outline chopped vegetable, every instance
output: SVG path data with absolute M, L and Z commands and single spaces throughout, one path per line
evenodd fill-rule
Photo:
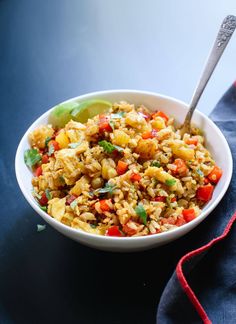
M 204 177 L 204 176 L 203 172 L 199 169 L 196 170 L 196 171 L 200 177 Z
M 157 197 L 153 198 L 153 201 L 160 202 L 165 202 L 166 201 L 166 197 L 164 196 L 155 196 Z
M 106 199 L 102 200 L 99 201 L 100 205 L 100 208 L 103 212 L 110 211 L 110 206 L 108 204 Z
M 198 188 L 196 195 L 197 199 L 202 200 L 200 201 L 208 202 L 212 197 L 213 192 L 214 188 L 213 185 L 209 184 L 205 186 L 203 186 Z
M 72 195 L 70 195 L 66 197 L 66 205 L 71 205 L 71 204 L 76 198 L 76 196 Z
M 138 181 L 138 183 L 141 179 L 141 175 L 137 173 L 135 173 L 133 172 L 130 177 L 130 180 L 133 182 Z
M 48 143 L 53 139 L 51 137 L 47 137 L 45 141 L 45 147 L 48 147 Z
M 164 119 L 166 123 L 167 121 L 168 123 L 169 118 L 164 112 L 160 111 L 157 112 L 152 115 L 153 120 L 154 119 L 157 117 L 160 117 Z
M 185 141 L 187 143 L 185 144 L 191 145 L 195 145 L 195 147 L 198 143 L 198 138 L 197 137 L 193 137 L 191 138 L 190 138 Z
M 120 160 L 119 159 L 117 166 L 116 170 L 117 170 L 118 175 L 121 175 L 125 173 L 128 169 L 128 164 Z
M 67 148 L 70 142 L 69 139 L 64 130 L 61 130 L 55 138 L 56 141 L 59 145 L 60 149 Z
M 114 236 L 121 237 L 122 235 L 119 229 L 119 227 L 114 225 L 114 226 L 109 227 L 107 230 L 105 235 L 108 236 Z
M 46 225 L 37 224 L 37 232 L 40 232 L 46 229 Z
M 116 150 L 115 146 L 109 142 L 105 140 L 101 140 L 103 141 L 99 141 L 98 143 L 102 148 L 103 146 L 104 151 L 108 153 L 112 153 L 115 149 Z
M 151 164 L 151 166 L 156 167 L 160 167 L 161 165 L 159 161 L 152 161 Z
M 48 151 L 48 155 L 50 156 L 56 151 L 60 150 L 60 146 L 59 146 L 58 142 L 54 141 L 56 140 L 51 140 L 48 144 L 49 149 Z
M 52 196 L 49 189 L 46 189 L 45 192 L 46 196 L 48 200 L 52 199 Z
M 112 132 L 113 129 L 112 128 L 109 122 L 109 120 L 108 116 L 104 115 L 100 115 L 99 118 L 99 122 L 98 124 L 100 133 L 101 132 Z
M 142 136 L 143 139 L 146 139 L 155 138 L 157 134 L 157 132 L 154 128 L 152 131 L 148 131 L 143 133 Z
M 174 164 L 175 166 L 176 164 L 176 170 L 172 170 L 173 175 L 174 174 L 178 174 L 182 176 L 187 174 L 188 169 L 185 162 L 182 159 L 178 158 L 179 159 L 175 159 Z
M 40 200 L 42 196 L 37 193 L 33 187 L 32 194 L 33 196 L 39 200 L 39 198 Z
M 24 160 L 26 165 L 30 167 L 34 166 L 35 165 L 39 162 L 41 161 L 41 156 L 38 151 L 37 149 L 29 149 L 24 152 Z
M 44 192 L 39 200 L 39 204 L 42 206 L 46 206 L 48 202 L 48 199 L 45 192 Z
M 100 194 L 109 193 L 109 194 L 113 194 L 113 190 L 114 191 L 116 187 L 115 185 L 111 185 L 107 183 L 106 184 L 104 188 L 100 188 L 93 191 L 93 194 L 97 196 Z
M 47 207 L 45 206 L 39 206 L 41 210 L 44 210 L 42 211 L 47 212 Z
M 42 164 L 44 164 L 48 163 L 49 159 L 49 156 L 46 154 L 45 153 L 42 157 Z
M 184 209 L 182 212 L 182 216 L 183 214 L 184 219 L 187 223 L 191 221 L 196 218 L 195 211 L 193 208 L 191 209 Z
M 220 179 L 223 173 L 222 169 L 215 165 L 213 169 L 208 176 L 208 178 L 212 183 L 216 184 Z
M 70 204 L 71 209 L 73 209 L 74 210 L 78 203 L 77 200 L 73 200 Z
M 142 203 L 139 203 L 135 209 L 136 214 L 139 216 L 144 225 L 148 224 L 147 223 L 147 214 Z
M 35 173 L 34 172 L 35 177 L 40 177 L 38 176 L 42 175 L 42 167 L 40 166 L 36 168 Z
M 129 227 L 129 223 L 127 224 L 125 224 L 122 229 L 123 232 L 129 236 L 132 236 L 136 234 L 137 233 L 137 229 L 133 228 L 130 226 Z
M 186 222 L 183 216 L 179 215 L 181 216 L 178 216 L 177 221 L 176 219 L 175 225 L 179 227 L 185 224 L 186 224 Z
M 172 186 L 176 184 L 176 180 L 174 179 L 167 179 L 165 182 L 166 185 L 168 186 Z

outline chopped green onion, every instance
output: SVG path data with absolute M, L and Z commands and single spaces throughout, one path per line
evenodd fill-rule
M 48 156 L 50 156 L 54 153 L 55 149 L 53 144 L 51 144 L 49 145 Z
M 160 167 L 161 165 L 159 161 L 152 161 L 151 166 L 156 167 Z
M 24 152 L 24 160 L 26 165 L 30 167 L 34 166 L 36 164 L 41 161 L 41 156 L 38 151 L 37 149 L 29 149 Z
M 106 193 L 113 194 L 113 192 L 116 188 L 116 186 L 115 185 L 111 185 L 107 183 L 106 184 L 104 188 L 99 188 L 93 191 L 93 194 L 97 196 L 97 195 Z
M 142 203 L 139 203 L 135 209 L 136 214 L 139 216 L 145 226 L 147 223 L 147 214 L 144 208 Z
M 47 212 L 47 207 L 45 206 L 40 206 L 39 204 L 40 209 L 44 211 L 45 212 Z
M 49 189 L 46 189 L 45 192 L 46 196 L 48 200 L 52 199 L 52 196 Z
M 111 153 L 116 150 L 119 152 L 122 152 L 124 149 L 122 147 L 115 145 L 114 145 L 109 142 L 105 140 L 101 140 L 103 141 L 99 141 L 98 143 L 102 148 L 103 146 L 104 151 L 108 153 Z
M 172 186 L 176 184 L 176 180 L 174 179 L 167 179 L 165 182 L 166 185 L 168 186 Z
M 45 141 L 45 146 L 48 147 L 48 144 L 52 138 L 51 137 L 47 137 Z
M 35 198 L 40 199 L 43 197 L 37 193 L 33 187 L 32 192 L 32 194 Z

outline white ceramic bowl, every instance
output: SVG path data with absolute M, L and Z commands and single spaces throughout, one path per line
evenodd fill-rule
M 212 154 L 216 162 L 223 170 L 223 175 L 220 181 L 215 188 L 212 200 L 205 206 L 200 216 L 185 225 L 168 232 L 159 234 L 141 237 L 111 237 L 94 235 L 67 226 L 59 222 L 40 209 L 32 196 L 32 186 L 31 184 L 32 174 L 25 164 L 23 156 L 26 149 L 29 148 L 28 138 L 28 134 L 38 126 L 47 123 L 50 110 L 38 118 L 29 128 L 21 140 L 17 150 L 15 162 L 15 168 L 17 180 L 23 194 L 31 206 L 43 219 L 57 230 L 66 236 L 85 245 L 102 250 L 117 251 L 123 252 L 126 251 L 135 251 L 148 249 L 162 245 L 174 240 L 182 236 L 190 231 L 205 219 L 210 212 L 216 207 L 224 195 L 229 185 L 232 174 L 232 156 L 226 140 L 224 136 L 217 126 L 206 116 L 202 113 L 198 111 L 194 112 L 193 123 L 203 130 L 206 136 L 206 146 Z M 144 91 L 128 90 L 111 90 L 105 91 L 90 93 L 66 101 L 79 101 L 98 98 L 107 100 L 113 102 L 124 100 L 136 104 L 143 104 L 152 110 L 160 109 L 170 115 L 174 116 L 177 122 L 181 123 L 184 119 L 187 109 L 187 105 L 180 101 L 169 97 L 154 93 Z

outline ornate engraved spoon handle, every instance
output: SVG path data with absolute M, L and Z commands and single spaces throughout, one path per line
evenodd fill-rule
M 215 41 L 212 49 L 207 60 L 206 64 L 200 79 L 197 85 L 192 98 L 189 106 L 189 110 L 187 114 L 183 125 L 181 128 L 181 133 L 184 134 L 185 132 L 190 133 L 190 122 L 194 111 L 203 92 L 217 64 L 227 45 L 236 27 L 236 17 L 232 15 L 228 15 L 223 21 Z

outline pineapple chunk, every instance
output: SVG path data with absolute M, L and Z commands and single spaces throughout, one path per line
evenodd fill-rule
M 78 196 L 85 190 L 85 191 L 89 191 L 89 181 L 88 177 L 84 176 L 82 176 L 76 183 L 74 187 L 70 190 L 70 194 Z
M 62 130 L 62 132 L 61 130 L 57 136 L 56 136 L 55 140 L 59 143 L 60 149 L 62 149 L 68 147 L 69 142 L 70 143 L 68 138 L 67 135 L 66 135 L 64 130 Z
M 102 169 L 102 175 L 103 179 L 110 180 L 108 179 L 113 178 L 117 176 L 117 173 L 114 167 L 114 161 L 110 159 L 104 159 L 101 161 Z
M 172 143 L 171 146 L 173 154 L 180 158 L 182 158 L 184 160 L 194 160 L 195 158 L 195 154 L 194 149 L 189 148 L 184 145 L 185 144 L 177 143 Z
M 130 138 L 124 131 L 120 130 L 115 130 L 114 133 L 113 144 L 121 146 L 124 146 L 128 144 L 130 139 Z
M 146 177 L 147 176 L 156 178 L 159 181 L 167 185 L 170 191 L 177 191 L 182 192 L 183 189 L 179 179 L 176 178 L 171 175 L 165 171 L 164 172 L 163 168 L 153 167 L 148 167 L 145 172 Z
M 144 118 L 136 112 L 130 112 L 126 114 L 125 122 L 126 124 L 134 128 L 141 129 L 145 126 L 146 126 L 146 122 Z
M 166 127 L 164 119 L 160 117 L 156 117 L 155 119 L 151 121 L 151 124 L 153 128 L 158 130 L 163 129 Z
M 140 139 L 137 146 L 135 150 L 136 153 L 140 155 L 141 158 L 150 159 L 154 156 L 157 151 L 158 147 L 157 143 L 155 139 L 149 139 L 143 140 L 145 139 Z
M 100 225 L 95 228 L 92 228 L 90 225 L 90 224 L 80 220 L 79 217 L 75 217 L 72 222 L 71 225 L 71 227 L 78 229 L 81 229 L 87 232 L 94 234 L 101 235 L 105 235 L 106 229 L 109 227 L 106 225 Z

